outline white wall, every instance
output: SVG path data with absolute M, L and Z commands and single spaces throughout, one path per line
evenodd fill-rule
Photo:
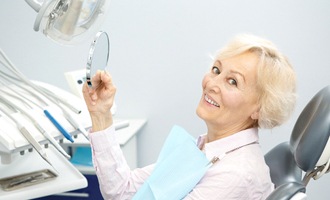
M 221 47 L 235 34 L 246 32 L 263 36 L 271 40 L 289 57 L 297 72 L 299 97 L 296 111 L 290 121 L 281 127 L 269 131 L 261 130 L 261 142 L 265 152 L 278 143 L 288 139 L 294 123 L 300 112 L 313 95 L 325 86 L 330 84 L 329 76 L 330 72 L 329 48 L 330 44 L 330 1 L 326 0 L 311 1 L 303 0 L 287 0 L 268 1 L 258 0 L 244 1 L 233 0 L 229 1 L 213 0 L 204 1 L 190 0 L 175 1 L 171 0 L 129 0 L 112 0 L 109 15 L 102 28 L 110 34 L 111 41 L 110 68 L 118 90 L 116 98 L 118 108 L 117 117 L 148 118 L 148 123 L 139 136 L 139 165 L 143 166 L 155 161 L 165 138 L 172 125 L 177 124 L 184 127 L 196 136 L 205 132 L 204 123 L 195 116 L 195 108 L 201 96 L 201 79 L 210 66 L 211 60 L 209 56 Z M 64 47 L 50 41 L 40 33 L 35 33 L 32 29 L 36 14 L 24 1 L 0 0 L 0 46 L 23 73 L 30 78 L 50 83 L 69 91 L 69 88 L 63 74 L 65 72 L 84 68 L 88 53 L 89 41 L 74 47 Z M 330 182 L 330 176 L 327 175 L 317 182 L 311 181 L 308 191 L 309 199 L 327 199 L 326 189 Z

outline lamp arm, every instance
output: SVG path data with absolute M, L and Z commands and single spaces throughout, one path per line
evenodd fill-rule
M 25 0 L 27 4 L 31 7 L 37 12 L 39 12 L 40 9 L 44 1 L 42 0 Z

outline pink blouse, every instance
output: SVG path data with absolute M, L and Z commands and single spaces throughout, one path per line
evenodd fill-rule
M 238 200 L 265 199 L 273 191 L 274 187 L 270 178 L 269 169 L 264 160 L 264 156 L 258 144 L 253 144 L 238 149 L 228 154 L 222 159 L 214 164 L 206 173 L 196 186 L 184 199 L 187 200 L 217 200 L 221 199 L 232 200 Z M 113 125 L 105 130 L 89 134 L 92 150 L 93 162 L 100 186 L 100 189 L 104 199 L 119 200 L 128 200 L 132 198 L 136 192 L 152 172 L 154 165 L 150 165 L 142 168 L 131 170 L 128 165 L 120 148 L 119 144 L 116 140 L 116 135 Z M 209 160 L 224 153 L 250 143 L 258 141 L 258 128 L 251 128 L 237 133 L 225 138 L 204 144 L 206 135 L 203 135 L 198 138 L 197 144 L 200 148 L 204 145 L 204 153 Z

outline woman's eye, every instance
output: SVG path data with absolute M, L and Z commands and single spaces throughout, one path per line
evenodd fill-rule
M 237 84 L 236 80 L 231 78 L 231 79 L 228 80 L 228 81 L 230 85 L 234 85 L 237 86 Z
M 218 67 L 214 66 L 212 68 L 212 73 L 216 74 L 220 74 L 220 71 Z

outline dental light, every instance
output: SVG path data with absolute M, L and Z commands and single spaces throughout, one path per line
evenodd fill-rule
M 61 44 L 70 45 L 76 44 L 94 36 L 104 19 L 111 0 L 24 0 L 38 13 L 34 25 L 34 31 L 41 31 L 49 38 Z

